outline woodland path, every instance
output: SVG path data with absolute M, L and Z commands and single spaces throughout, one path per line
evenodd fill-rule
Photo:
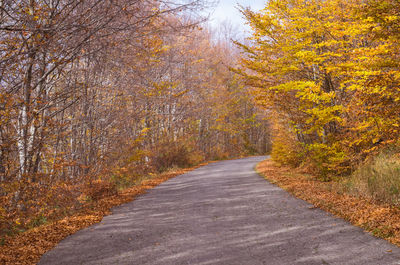
M 161 265 L 198 264 L 223 264 L 228 265 L 277 264 L 342 264 L 400 264 L 400 249 L 383 240 L 374 237 L 353 226 L 348 223 L 293 197 L 286 192 L 266 181 L 253 170 L 256 164 L 266 157 L 252 157 L 243 159 L 213 163 L 165 182 L 132 202 L 113 209 L 113 214 L 104 218 L 102 222 L 79 232 L 62 241 L 57 247 L 43 256 L 39 264 L 119 264 L 157 264 Z

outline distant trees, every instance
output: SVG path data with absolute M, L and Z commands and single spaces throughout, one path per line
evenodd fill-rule
M 280 162 L 297 164 L 305 160 L 324 176 L 349 172 L 353 166 L 369 155 L 389 145 L 398 145 L 399 108 L 398 101 L 399 75 L 398 52 L 398 3 L 394 1 L 312 1 L 287 0 L 283 1 L 269 1 L 264 11 L 256 12 L 247 9 L 242 10 L 254 31 L 251 45 L 240 45 L 246 54 L 243 58 L 241 74 L 245 77 L 246 83 L 255 88 L 255 93 L 260 104 L 269 109 L 274 116 L 275 126 L 273 157 Z
M 200 28 L 193 12 L 207 6 L 208 2 L 196 0 L 173 4 L 168 1 L 144 0 L 31 0 L 9 1 L 0 1 L 0 202 L 0 228 L 3 233 L 8 229 L 30 226 L 37 216 L 48 216 L 79 207 L 80 200 L 86 196 L 85 190 L 95 179 L 123 186 L 133 182 L 136 176 L 163 170 L 173 166 L 189 166 L 207 159 L 216 159 L 267 151 L 269 141 L 268 127 L 263 115 L 253 104 L 252 98 L 236 75 L 228 69 L 236 63 L 236 54 L 221 42 L 216 42 L 208 31 Z

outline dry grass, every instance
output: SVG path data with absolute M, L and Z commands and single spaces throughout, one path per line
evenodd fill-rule
M 398 154 L 390 152 L 383 152 L 371 160 L 368 161 L 359 167 L 357 171 L 353 173 L 350 178 L 343 182 L 344 187 L 346 192 L 356 196 L 360 196 L 370 198 L 377 201 L 387 203 L 396 206 L 400 206 L 400 161 Z
M 385 203 L 380 203 L 372 199 L 362 198 L 344 194 L 340 183 L 334 182 L 323 182 L 312 176 L 300 171 L 301 170 L 285 167 L 280 167 L 271 160 L 267 160 L 260 163 L 257 167 L 257 171 L 265 177 L 269 181 L 288 191 L 297 197 L 309 202 L 316 206 L 337 216 L 346 219 L 354 225 L 361 227 L 374 235 L 386 239 L 400 247 L 400 209 Z
M 131 201 L 138 195 L 145 193 L 145 191 L 152 188 L 169 179 L 192 170 L 204 164 L 188 169 L 182 169 L 168 172 L 145 179 L 136 185 L 117 194 L 103 198 L 89 204 L 80 212 L 72 216 L 67 217 L 55 222 L 49 224 L 43 225 L 12 237 L 7 237 L 0 248 L 0 264 L 8 264 L 12 265 L 23 264 L 36 264 L 42 255 L 57 245 L 64 238 L 78 231 L 101 221 L 103 217 L 111 213 L 111 208 Z

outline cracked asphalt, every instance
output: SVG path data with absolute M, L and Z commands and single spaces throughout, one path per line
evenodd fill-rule
M 101 223 L 80 231 L 64 240 L 56 247 L 44 255 L 38 264 L 97 264 L 150 264 L 159 265 L 200 264 L 256 265 L 261 264 L 281 265 L 290 264 L 355 264 L 370 265 L 400 264 L 400 249 L 384 240 L 378 239 L 345 221 L 313 207 L 309 204 L 292 196 L 278 187 L 267 182 L 253 170 L 255 165 L 267 157 L 253 157 L 242 159 L 213 163 L 165 182 L 132 202 L 113 209 L 113 214 L 104 218 Z

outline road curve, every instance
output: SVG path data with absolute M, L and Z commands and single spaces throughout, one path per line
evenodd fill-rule
M 400 249 L 383 240 L 378 239 L 347 223 L 321 210 L 312 208 L 309 204 L 292 196 L 274 185 L 270 184 L 254 172 L 255 165 L 266 157 L 253 157 L 243 159 L 213 163 L 165 182 L 132 202 L 113 209 L 113 214 L 104 218 L 101 223 L 80 231 L 64 240 L 55 248 L 43 256 L 39 264 L 86 264 L 119 264 L 155 264 L 159 265 L 200 264 L 248 265 L 259 264 L 277 265 L 296 264 L 355 264 L 370 265 L 400 264 Z

